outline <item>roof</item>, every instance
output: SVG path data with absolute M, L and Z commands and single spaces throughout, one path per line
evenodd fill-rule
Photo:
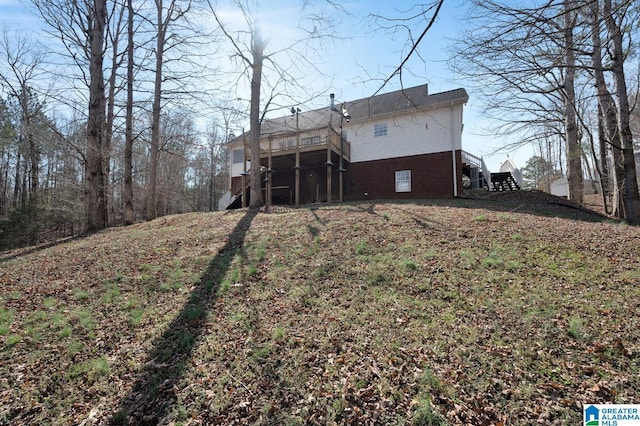
M 296 117 L 293 115 L 289 115 L 273 119 L 269 119 L 264 121 L 261 126 L 261 134 L 269 134 L 295 131 L 297 128 L 302 131 L 315 129 L 329 125 L 330 113 L 329 108 L 323 108 L 321 109 L 302 112 L 298 114 L 298 127 L 296 127 Z
M 343 102 L 351 117 L 351 121 L 365 121 L 380 116 L 391 115 L 406 112 L 412 110 L 422 110 L 467 103 L 469 98 L 466 90 L 462 88 L 428 95 L 428 84 L 407 88 L 367 98 Z M 298 113 L 298 127 L 300 131 L 317 129 L 328 125 L 331 120 L 339 120 L 339 114 L 335 114 L 332 118 L 329 106 L 319 109 Z M 292 115 L 265 120 L 261 126 L 261 134 L 270 134 L 296 131 L 296 117 Z M 337 103 L 335 108 L 339 108 L 343 103 Z
M 510 157 L 508 157 L 501 163 L 500 170 L 502 172 L 508 171 L 510 172 L 514 172 L 512 171 L 519 169 Z
M 349 102 L 346 102 L 349 113 L 354 121 L 361 120 L 365 120 L 376 116 L 394 114 L 413 109 L 430 109 L 455 104 L 465 104 L 468 100 L 468 95 L 465 89 L 461 88 L 444 92 L 432 94 L 428 94 L 428 85 L 421 85 L 392 92 L 372 97 Z

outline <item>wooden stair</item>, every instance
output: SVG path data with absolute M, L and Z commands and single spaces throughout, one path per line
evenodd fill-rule
M 486 189 L 493 191 L 513 191 L 521 189 L 517 181 L 514 177 L 511 172 L 498 172 L 494 173 L 491 173 L 491 187 Z
M 245 184 L 243 189 L 242 185 L 242 181 L 238 181 L 231 187 L 232 200 L 226 208 L 227 210 L 232 209 L 237 209 L 242 207 L 242 197 L 243 191 L 246 196 L 248 196 L 248 191 L 250 187 L 250 181 L 249 174 L 250 173 L 246 172 L 246 179 Z

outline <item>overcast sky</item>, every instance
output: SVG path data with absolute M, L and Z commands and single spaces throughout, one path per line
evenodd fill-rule
M 347 101 L 370 96 L 379 89 L 382 80 L 391 74 L 408 52 L 407 33 L 402 31 L 394 33 L 378 31 L 368 17 L 373 14 L 393 18 L 404 16 L 416 11 L 413 1 L 390 1 L 348 0 L 344 2 L 348 16 L 340 18 L 336 31 L 338 37 L 323 51 L 318 53 L 318 66 L 326 77 L 316 79 L 319 90 L 327 89 L 325 93 L 309 104 L 308 108 L 316 108 L 329 103 L 329 93 L 335 93 L 337 99 Z M 470 100 L 464 111 L 463 149 L 479 156 L 484 156 L 490 169 L 496 172 L 507 153 L 489 154 L 504 142 L 481 135 L 486 124 L 473 92 L 463 79 L 458 78 L 448 67 L 449 47 L 453 40 L 464 27 L 464 16 L 467 11 L 465 0 L 445 0 L 437 21 L 422 41 L 413 59 L 408 63 L 403 75 L 402 84 L 407 87 L 429 83 L 429 92 L 434 93 L 464 87 L 469 92 Z M 269 38 L 270 48 L 276 49 L 279 43 L 285 43 L 296 34 L 296 21 L 299 16 L 302 0 L 263 0 L 259 5 L 259 17 L 265 36 Z M 27 5 L 16 0 L 0 0 L 0 25 L 5 28 L 33 31 L 36 38 L 41 24 L 38 18 L 30 14 Z M 530 149 L 524 148 L 509 154 L 519 167 L 523 167 L 526 161 L 533 153 Z M 225 6 L 226 1 L 218 1 L 221 15 L 226 22 L 234 19 L 234 11 Z M 400 79 L 394 78 L 381 92 L 386 92 L 400 88 Z M 413 28 L 414 38 L 418 36 L 425 22 Z

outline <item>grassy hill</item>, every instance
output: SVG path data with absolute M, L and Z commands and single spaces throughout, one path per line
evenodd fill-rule
M 370 203 L 305 208 L 269 214 L 238 211 L 173 216 L 55 244 L 0 254 L 0 424 L 503 424 L 579 424 L 584 403 L 637 403 L 640 399 L 640 335 L 638 304 L 640 297 L 640 229 L 600 220 L 599 216 L 553 202 L 516 200 L 458 200 L 425 203 Z

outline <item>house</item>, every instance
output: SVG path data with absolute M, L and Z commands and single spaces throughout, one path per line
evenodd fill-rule
M 562 176 L 550 182 L 549 192 L 553 195 L 561 197 L 568 197 L 568 180 L 566 176 Z
M 261 128 L 261 152 L 262 188 L 266 199 L 272 203 L 298 204 L 375 199 L 402 199 L 447 198 L 457 196 L 462 187 L 462 175 L 471 168 L 463 160 L 461 141 L 463 125 L 463 106 L 468 100 L 468 95 L 464 88 L 430 95 L 426 84 L 355 101 L 335 102 L 332 96 L 330 107 L 311 111 L 292 110 L 293 114 L 263 122 Z M 230 141 L 230 189 L 222 203 L 221 208 L 247 206 L 250 185 L 248 173 L 251 167 L 249 160 L 248 133 Z
M 568 197 L 568 180 L 566 176 L 560 176 L 550 181 L 549 188 L 548 192 L 555 196 L 564 197 Z M 597 194 L 599 189 L 599 182 L 595 180 L 585 179 L 583 181 L 583 194 L 588 195 Z
M 515 164 L 511 158 L 507 156 L 507 157 L 502 163 L 500 167 L 500 173 L 510 173 L 513 177 L 514 180 L 518 187 L 522 187 L 524 182 L 523 181 L 523 176 L 521 171 Z

